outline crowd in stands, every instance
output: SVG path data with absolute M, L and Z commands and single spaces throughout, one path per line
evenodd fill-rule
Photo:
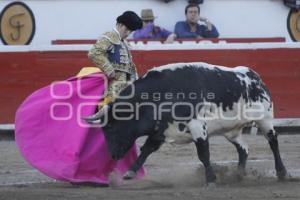
M 200 8 L 199 4 L 195 3 L 189 3 L 184 10 L 186 18 L 184 21 L 180 21 L 176 23 L 175 27 L 173 32 L 159 26 L 155 24 L 155 17 L 152 9 L 143 9 L 141 12 L 141 18 L 143 22 L 143 26 L 142 29 L 136 30 L 133 34 L 133 39 L 163 39 L 165 43 L 173 43 L 175 39 L 193 38 L 197 39 L 202 38 L 219 38 L 219 33 L 217 29 L 214 24 L 204 17 L 200 16 Z

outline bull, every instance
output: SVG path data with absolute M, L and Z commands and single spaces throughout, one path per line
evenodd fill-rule
M 269 91 L 258 74 L 249 68 L 240 66 L 233 68 L 212 65 L 205 63 L 176 63 L 162 66 L 149 70 L 144 76 L 134 82 L 122 91 L 117 99 L 102 110 L 101 120 L 107 122 L 103 127 L 111 157 L 115 160 L 121 159 L 133 145 L 137 138 L 144 136 L 148 136 L 141 149 L 141 153 L 125 175 L 124 179 L 132 179 L 150 154 L 158 150 L 164 142 L 180 144 L 193 142 L 196 146 L 198 157 L 205 167 L 205 175 L 207 184 L 216 182 L 216 176 L 210 162 L 209 137 L 215 135 L 222 135 L 235 146 L 238 153 L 238 164 L 237 169 L 240 176 L 244 176 L 248 152 L 248 148 L 242 137 L 242 129 L 249 124 L 256 124 L 267 140 L 274 156 L 276 173 L 279 180 L 283 180 L 287 176 L 287 172 L 280 155 L 277 137 L 273 124 L 273 102 Z

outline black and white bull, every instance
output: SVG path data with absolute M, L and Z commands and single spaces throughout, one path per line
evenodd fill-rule
M 124 178 L 132 178 L 151 153 L 157 150 L 165 142 L 178 144 L 194 142 L 196 146 L 198 157 L 205 167 L 206 179 L 207 183 L 215 183 L 216 177 L 210 163 L 209 136 L 216 135 L 224 135 L 236 148 L 239 156 L 238 171 L 240 175 L 244 175 L 248 151 L 248 147 L 242 139 L 242 128 L 255 122 L 268 141 L 274 155 L 276 172 L 279 180 L 286 178 L 287 172 L 280 156 L 277 137 L 273 125 L 273 103 L 268 90 L 257 73 L 246 67 L 240 67 L 230 68 L 202 63 L 180 63 L 162 66 L 153 69 L 122 91 L 116 101 L 106 107 L 107 124 L 103 127 L 109 150 L 113 159 L 117 160 L 122 158 L 133 145 L 137 138 L 143 136 L 149 136 L 141 148 L 141 152 L 138 158 L 128 171 Z

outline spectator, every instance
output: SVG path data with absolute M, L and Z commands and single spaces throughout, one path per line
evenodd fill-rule
M 198 4 L 188 4 L 185 9 L 186 21 L 180 21 L 176 23 L 175 27 L 175 31 L 174 31 L 178 38 L 216 38 L 220 35 L 219 34 L 215 26 L 207 19 L 203 17 L 200 17 L 200 8 Z M 198 24 L 199 21 L 205 23 L 205 25 L 201 24 L 203 25 Z
M 165 29 L 158 26 L 155 26 L 154 21 L 155 17 L 154 17 L 152 9 L 143 9 L 141 12 L 141 18 L 143 21 L 143 28 L 134 32 L 133 38 L 136 39 L 166 39 L 165 42 L 166 43 L 172 43 L 176 37 L 177 36 L 173 33 Z

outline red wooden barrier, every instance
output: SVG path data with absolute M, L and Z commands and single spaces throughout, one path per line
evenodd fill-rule
M 276 118 L 296 117 L 300 117 L 300 110 L 299 106 L 300 98 L 300 48 L 277 48 L 273 49 L 241 49 L 235 50 L 231 49 L 215 50 L 164 50 L 142 51 L 133 51 L 134 60 L 137 66 L 140 76 L 150 68 L 164 64 L 179 62 L 207 62 L 212 64 L 228 66 L 231 67 L 244 65 L 252 68 L 260 74 L 267 85 L 270 89 L 274 99 L 275 111 Z M 0 53 L 0 59 L 1 63 L 0 72 L 0 89 L 1 93 L 0 98 L 0 124 L 7 123 L 13 123 L 16 109 L 25 98 L 35 90 L 48 84 L 56 80 L 62 80 L 74 75 L 79 71 L 81 67 L 94 65 L 87 59 L 87 51 L 51 51 L 39 52 L 12 52 Z

